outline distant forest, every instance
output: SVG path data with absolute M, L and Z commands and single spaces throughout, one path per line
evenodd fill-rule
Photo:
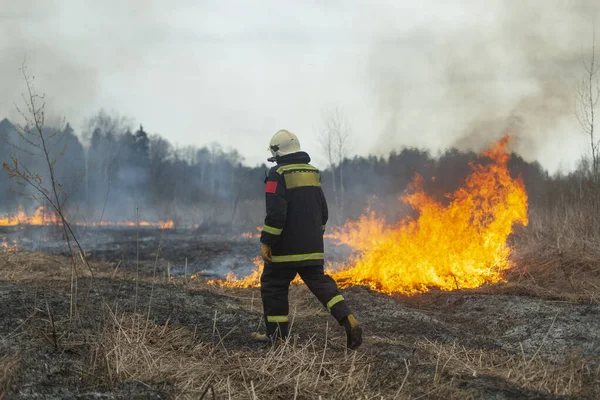
M 160 135 L 149 135 L 142 126 L 132 132 L 123 119 L 101 112 L 89 120 L 81 136 L 77 135 L 68 123 L 61 129 L 59 138 L 50 150 L 54 156 L 62 155 L 55 166 L 57 179 L 61 186 L 69 215 L 81 221 L 112 221 L 135 220 L 137 212 L 142 220 L 154 221 L 172 219 L 177 227 L 197 225 L 207 230 L 253 229 L 262 223 L 264 213 L 263 196 L 263 183 L 268 166 L 248 167 L 237 150 L 224 148 L 216 143 L 199 148 L 193 147 L 176 148 Z M 356 217 L 367 207 L 384 211 L 387 218 L 396 219 L 409 212 L 398 199 L 416 173 L 422 174 L 428 192 L 443 199 L 443 195 L 457 188 L 470 171 L 469 162 L 477 157 L 475 153 L 450 149 L 436 156 L 416 148 L 402 148 L 384 157 L 347 157 L 322 173 L 323 186 L 329 201 L 333 223 L 342 223 L 345 219 Z M 566 176 L 551 176 L 536 162 L 530 163 L 513 153 L 510 163 L 511 174 L 523 176 L 531 205 L 547 203 L 554 187 L 572 182 L 579 172 Z M 38 170 L 42 177 L 46 176 L 41 157 L 30 153 L 11 122 L 5 119 L 0 122 L 0 162 L 10 162 L 15 156 L 32 170 Z M 26 189 L 0 171 L 0 214 L 13 214 L 20 206 L 31 212 L 38 205 L 21 193 Z

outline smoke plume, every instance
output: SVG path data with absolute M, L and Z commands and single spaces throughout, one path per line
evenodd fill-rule
M 600 16 L 600 4 L 594 0 L 558 1 L 510 1 L 471 3 L 463 15 L 458 14 L 443 26 L 426 23 L 411 31 L 381 38 L 373 49 L 369 65 L 371 91 L 375 94 L 379 116 L 386 121 L 379 151 L 404 144 L 442 148 L 453 146 L 471 150 L 479 150 L 508 131 L 516 138 L 513 149 L 530 160 L 537 159 L 548 165 L 569 147 L 580 155 L 583 136 L 574 116 L 574 103 L 577 84 L 583 73 L 582 55 L 586 57 L 591 54 L 594 21 Z M 596 56 L 600 56 L 600 48 L 596 48 Z M 399 31 L 390 25 L 389 31 Z

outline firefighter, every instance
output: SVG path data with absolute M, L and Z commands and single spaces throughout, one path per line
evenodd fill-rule
M 285 339 L 288 333 L 289 310 L 288 291 L 291 282 L 298 273 L 307 286 L 323 305 L 346 331 L 348 348 L 355 349 L 362 344 L 362 330 L 333 279 L 324 273 L 324 250 L 323 237 L 328 217 L 327 204 L 321 186 L 319 170 L 309 164 L 310 158 L 308 154 L 302 151 L 297 136 L 285 130 L 280 130 L 272 138 L 268 149 L 273 156 L 267 160 L 278 164 L 270 170 L 265 182 L 266 216 L 261 235 L 261 254 L 265 264 L 261 279 L 261 295 L 263 303 L 266 326 L 266 334 L 253 333 L 254 340 L 269 341 L 276 339 Z

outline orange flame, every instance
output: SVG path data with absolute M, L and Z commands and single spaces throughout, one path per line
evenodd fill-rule
M 17 211 L 16 215 L 4 217 L 0 217 L 0 226 L 7 226 L 9 227 L 23 225 L 37 226 L 54 225 L 59 223 L 60 219 L 55 213 L 48 211 L 43 206 L 37 208 L 32 216 L 30 218 L 21 208 Z M 136 227 L 138 223 L 130 221 L 101 221 L 103 222 L 76 223 L 73 225 L 81 226 L 100 227 Z M 174 229 L 174 223 L 171 219 L 167 221 L 152 222 L 144 221 L 139 221 L 139 226 L 142 227 L 151 227 L 165 229 Z
M 224 280 L 209 280 L 207 284 L 236 288 L 259 288 L 261 285 L 260 280 L 264 267 L 264 263 L 261 258 L 262 257 L 256 256 L 253 261 L 255 268 L 249 275 L 243 278 L 237 278 L 232 270 L 229 272 Z M 291 283 L 294 284 L 298 284 L 302 282 L 298 274 Z
M 464 185 L 455 192 L 447 195 L 451 204 L 445 206 L 426 195 L 422 187 L 422 176 L 416 175 L 406 191 L 412 193 L 400 197 L 420 214 L 417 219 L 408 218 L 395 225 L 388 225 L 383 218 L 369 210 L 356 221 L 348 221 L 345 226 L 326 235 L 341 244 L 348 245 L 359 254 L 339 271 L 327 270 L 341 287 L 363 285 L 384 293 L 396 293 L 413 294 L 433 289 L 450 290 L 473 288 L 489 283 L 496 283 L 503 280 L 501 273 L 511 267 L 509 257 L 511 250 L 506 241 L 515 224 L 528 225 L 527 197 L 522 179 L 511 178 L 507 165 L 509 158 L 506 148 L 510 138 L 506 136 L 487 151 L 480 154 L 491 159 L 492 163 L 482 164 L 470 163 L 472 173 L 468 176 Z M 224 280 L 213 280 L 208 283 L 237 288 L 260 287 L 260 276 L 264 267 L 258 256 L 254 261 L 256 268 L 247 278 L 238 279 L 231 271 Z M 293 283 L 300 283 L 297 276 Z
M 260 238 L 262 230 L 262 226 L 257 226 L 256 229 L 257 232 L 245 232 L 240 235 L 243 237 L 249 239 L 256 238 Z
M 256 288 L 260 287 L 260 279 L 264 266 L 264 264 L 261 258 L 257 256 L 254 258 L 254 262 L 255 268 L 250 275 L 244 278 L 238 279 L 232 271 L 229 272 L 224 280 L 210 280 L 206 283 L 209 284 L 237 288 Z
M 39 207 L 34 213 L 34 215 L 30 217 L 20 208 L 15 216 L 0 217 L 0 226 L 9 226 L 28 225 L 39 226 L 55 224 L 59 221 L 55 214 L 46 211 L 44 207 Z
M 358 256 L 341 270 L 332 274 L 341 286 L 364 285 L 381 292 L 412 294 L 432 289 L 451 290 L 478 287 L 487 283 L 496 283 L 502 281 L 502 272 L 510 267 L 509 257 L 511 250 L 506 241 L 516 223 L 527 225 L 527 197 L 522 180 L 511 178 L 507 165 L 509 158 L 506 148 L 509 140 L 507 135 L 491 149 L 480 154 L 491 159 L 491 164 L 470 164 L 472 170 L 463 187 L 448 196 L 450 204 L 445 206 L 426 195 L 422 187 L 422 177 L 416 176 L 408 189 L 413 194 L 407 194 L 400 198 L 420 213 L 417 219 L 408 218 L 393 226 L 385 223 L 383 219 L 370 212 L 331 234 L 341 243 L 348 245 L 358 252 Z
M 5 237 L 3 237 L 0 242 L 0 253 L 10 253 L 18 251 L 18 247 L 16 242 L 14 240 L 11 245 Z

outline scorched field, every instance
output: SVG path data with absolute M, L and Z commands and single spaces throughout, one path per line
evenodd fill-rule
M 177 228 L 164 221 L 157 225 L 77 226 L 77 236 L 85 253 L 69 257 L 57 223 L 10 223 L 9 217 L 0 229 L 1 398 L 146 399 L 319 399 L 571 399 L 600 398 L 600 244 L 581 239 L 576 230 L 591 217 L 574 212 L 566 224 L 559 216 L 528 208 L 526 189 L 520 179 L 507 173 L 506 139 L 483 154 L 489 162 L 471 165 L 472 171 L 463 186 L 440 202 L 426 195 L 418 175 L 401 201 L 415 212 L 392 224 L 371 210 L 342 226 L 328 228 L 326 239 L 327 268 L 342 288 L 365 332 L 364 345 L 357 351 L 346 351 L 344 333 L 301 282 L 295 282 L 290 289 L 292 332 L 289 342 L 273 347 L 252 342 L 250 332 L 261 329 L 262 311 L 258 276 L 260 272 L 258 232 L 216 233 Z

